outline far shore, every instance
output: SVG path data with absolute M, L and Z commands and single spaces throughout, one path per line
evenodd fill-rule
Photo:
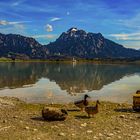
M 0 58 L 0 63 L 5 62 L 9 62 L 13 63 L 18 62 L 28 62 L 26 63 L 34 62 L 38 63 L 38 62 L 42 63 L 40 62 L 56 63 L 75 63 L 73 64 L 82 63 L 88 63 L 103 64 L 140 64 L 140 59 L 78 59 L 78 58 L 74 60 L 76 61 L 72 61 L 72 59 L 49 59 L 45 60 L 37 59 L 31 59 L 25 60 L 17 59 L 13 60 L 9 58 Z

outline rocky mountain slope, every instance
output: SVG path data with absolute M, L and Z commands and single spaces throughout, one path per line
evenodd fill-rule
M 103 37 L 104 36 L 100 33 L 88 33 L 83 30 L 80 30 L 76 28 L 72 28 L 67 31 L 68 32 L 63 32 L 60 36 L 55 42 L 51 43 L 46 46 L 49 50 L 50 54 L 62 55 L 67 56 L 77 57 L 84 58 L 125 58 L 138 57 L 140 56 L 140 52 L 136 50 L 126 48 L 121 45 L 114 42 Z
M 43 59 L 47 57 L 48 53 L 47 49 L 36 41 L 36 40 L 32 38 L 26 37 L 20 35 L 10 34 L 6 35 L 4 34 L 0 34 L 0 57 L 11 57 L 11 55 L 16 55 L 13 57 L 22 57 L 26 58 L 35 59 L 35 58 L 37 59 L 42 58 L 40 59 L 44 58 Z

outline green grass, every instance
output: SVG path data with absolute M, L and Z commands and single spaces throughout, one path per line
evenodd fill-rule
M 125 59 L 127 60 L 123 59 L 122 60 L 120 59 L 77 59 L 77 62 L 75 63 L 88 63 L 103 64 L 140 64 L 140 60 L 129 60 Z M 43 60 L 35 59 L 25 60 L 17 59 L 13 60 L 9 58 L 1 57 L 0 60 L 0 62 L 29 62 L 27 63 L 34 62 L 40 62 L 44 63 L 42 62 L 53 63 L 73 63 L 71 59 L 63 59 L 57 60 L 53 59 L 55 60 L 51 59 L 53 60 L 49 59 Z

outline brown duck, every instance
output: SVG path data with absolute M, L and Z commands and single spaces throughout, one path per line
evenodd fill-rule
M 98 108 L 98 104 L 100 104 L 99 100 L 96 101 L 96 106 L 89 106 L 85 107 L 85 111 L 88 115 L 89 118 L 91 114 L 93 118 L 93 115 L 98 113 L 99 112 Z
M 75 105 L 81 109 L 81 111 L 84 111 L 84 109 L 88 104 L 87 98 L 91 98 L 86 94 L 85 93 L 84 99 L 79 101 L 74 102 Z

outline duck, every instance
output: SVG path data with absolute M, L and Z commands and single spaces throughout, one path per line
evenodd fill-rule
M 100 103 L 98 99 L 96 102 L 96 106 L 89 106 L 85 107 L 85 111 L 88 115 L 89 118 L 90 116 L 91 114 L 93 118 L 93 115 L 98 113 L 99 111 L 98 106 Z
M 90 98 L 90 95 L 89 97 L 86 93 L 84 96 L 84 98 L 85 99 L 74 102 L 75 106 L 79 107 L 81 110 L 82 111 L 84 111 L 84 109 L 88 104 L 87 98 Z

